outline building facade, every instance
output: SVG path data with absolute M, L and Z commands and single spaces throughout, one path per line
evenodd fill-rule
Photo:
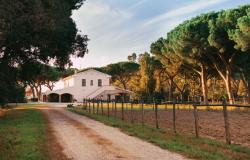
M 85 99 L 95 99 L 110 100 L 114 100 L 117 96 L 127 94 L 125 95 L 130 95 L 131 91 L 126 90 L 110 85 L 111 76 L 93 69 L 88 69 L 88 70 L 81 72 L 65 78 L 63 80 L 64 87 L 61 89 L 50 91 L 48 91 L 44 92 L 42 97 L 44 102 L 81 102 Z

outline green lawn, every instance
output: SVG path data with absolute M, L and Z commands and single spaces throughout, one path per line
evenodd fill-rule
M 46 133 L 46 122 L 40 110 L 29 108 L 22 108 L 24 109 L 18 108 L 20 109 L 13 109 L 8 111 L 4 117 L 0 117 L 0 160 L 43 160 L 48 159 L 48 152 L 45 133 Z
M 198 139 L 191 135 L 177 134 L 177 135 L 170 131 L 165 130 L 161 129 L 157 129 L 147 126 L 143 126 L 140 124 L 132 124 L 128 122 L 125 122 L 119 119 L 93 114 L 86 112 L 80 108 L 69 108 L 69 112 L 70 111 L 86 116 L 104 123 L 107 125 L 119 128 L 124 132 L 130 135 L 135 136 L 155 144 L 159 146 L 164 149 L 167 149 L 171 151 L 177 152 L 185 156 L 193 159 L 210 160 L 243 160 L 250 159 L 250 148 L 246 148 L 241 146 L 235 145 L 228 145 L 222 142 L 217 142 L 219 141 L 212 140 L 205 138 L 200 138 Z

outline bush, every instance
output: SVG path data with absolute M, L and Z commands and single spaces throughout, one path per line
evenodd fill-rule
M 33 102 L 38 102 L 38 98 L 31 98 L 30 101 Z
M 67 108 L 73 108 L 74 107 L 73 104 L 69 104 L 68 103 Z
M 0 97 L 0 106 L 4 106 L 8 103 L 21 103 L 25 102 L 25 94 L 24 87 L 21 86 L 17 84 L 13 84 L 13 83 L 6 85 L 1 83 L 3 82 L 1 80 L 0 89 L 1 90 Z M 4 81 L 3 83 L 5 83 Z
M 1 60 L 0 65 L 0 106 L 4 106 L 8 103 L 13 103 L 22 102 L 24 101 L 25 93 L 24 87 L 20 82 L 19 84 L 20 80 L 18 76 L 18 70 L 15 68 L 10 66 L 9 67 L 7 63 L 3 63 Z

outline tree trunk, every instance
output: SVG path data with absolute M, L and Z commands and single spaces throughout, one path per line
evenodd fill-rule
M 246 80 L 247 79 L 242 79 L 244 86 L 246 91 L 247 103 L 250 104 L 250 81 Z
M 161 77 L 160 79 L 161 75 L 159 71 L 157 74 L 156 72 L 156 76 L 155 80 L 156 78 L 155 90 L 156 92 L 160 92 L 161 90 Z
M 38 100 L 41 100 L 42 90 L 41 85 L 39 85 L 39 93 Z
M 30 85 L 29 85 L 31 89 L 33 98 L 35 98 L 36 97 L 34 87 Z
M 49 90 L 52 91 L 53 89 L 53 87 L 51 86 L 47 88 L 51 89 Z
M 121 82 L 123 86 L 123 90 L 124 88 L 126 91 L 127 88 L 126 86 L 126 82 Z
M 250 103 L 250 82 L 248 81 L 247 94 L 247 101 L 249 105 Z
M 39 95 L 39 91 L 37 90 L 39 90 L 37 86 L 34 86 L 36 93 L 38 99 L 39 97 L 38 93 Z
M 242 81 L 246 91 L 247 97 L 247 101 L 249 105 L 250 103 L 250 82 L 246 77 L 242 71 L 241 74 L 240 73 Z
M 40 100 L 41 96 L 41 85 L 37 86 L 34 87 L 36 91 L 38 100 Z
M 234 99 L 233 95 L 231 82 L 232 64 L 234 58 L 236 54 L 234 53 L 229 60 L 226 60 L 224 56 L 223 58 L 223 55 L 217 55 L 221 58 L 223 65 L 224 63 L 225 68 L 220 68 L 218 63 L 216 63 L 216 60 L 211 56 L 208 55 L 210 54 L 207 54 L 209 59 L 210 59 L 214 66 L 217 71 L 223 80 L 225 84 L 226 89 L 230 105 L 234 103 Z
M 46 82 L 45 86 L 51 91 L 52 91 L 54 87 L 54 83 L 52 82 L 48 82 L 50 81 Z M 51 84 L 50 85 L 50 83 L 51 83 Z
M 184 100 L 184 89 L 181 93 L 181 101 L 183 104 Z
M 215 101 L 215 93 L 214 95 L 215 91 L 216 83 L 216 79 L 215 78 L 211 79 L 213 80 L 212 85 L 212 103 L 216 102 Z
M 206 104 L 208 104 L 208 94 L 207 79 L 207 72 L 204 65 L 202 65 L 201 70 L 200 76 L 201 80 L 202 91 L 203 95 L 203 102 Z
M 247 103 L 250 104 L 250 82 L 248 82 L 248 85 L 246 89 L 247 97 Z
M 232 104 L 234 103 L 234 99 L 232 89 L 231 81 L 231 77 L 228 71 L 227 70 L 227 74 L 225 78 L 224 77 L 224 82 L 225 84 L 228 97 L 229 103 Z
M 169 89 L 169 101 L 173 101 L 173 80 L 174 79 L 170 78 Z

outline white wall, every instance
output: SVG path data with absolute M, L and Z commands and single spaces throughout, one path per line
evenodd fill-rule
M 81 101 L 87 96 L 100 88 L 102 88 L 98 86 L 98 79 L 101 79 L 102 81 L 102 86 L 106 86 L 110 85 L 110 76 L 107 75 L 93 70 L 90 70 L 83 72 L 73 76 L 74 82 L 74 86 L 72 90 L 74 97 L 74 99 L 77 99 L 77 101 Z M 82 86 L 82 79 L 86 79 L 86 86 Z M 90 85 L 90 81 L 93 80 L 93 86 Z
M 74 80 L 75 79 L 72 78 L 64 80 L 64 88 L 71 87 L 75 86 L 74 85 Z
M 84 98 L 85 98 L 92 93 L 101 88 L 101 86 L 98 86 L 98 79 L 101 79 L 102 81 L 102 86 L 109 86 L 110 84 L 110 76 L 106 74 L 105 74 L 91 69 L 84 72 L 73 75 L 72 78 L 68 79 L 64 81 L 65 87 L 58 90 L 55 90 L 49 93 L 55 93 L 59 94 L 68 93 L 73 95 L 73 99 L 75 99 L 79 102 L 82 102 Z M 82 79 L 86 79 L 86 86 L 82 86 Z M 93 80 L 93 86 L 90 86 L 90 81 Z

